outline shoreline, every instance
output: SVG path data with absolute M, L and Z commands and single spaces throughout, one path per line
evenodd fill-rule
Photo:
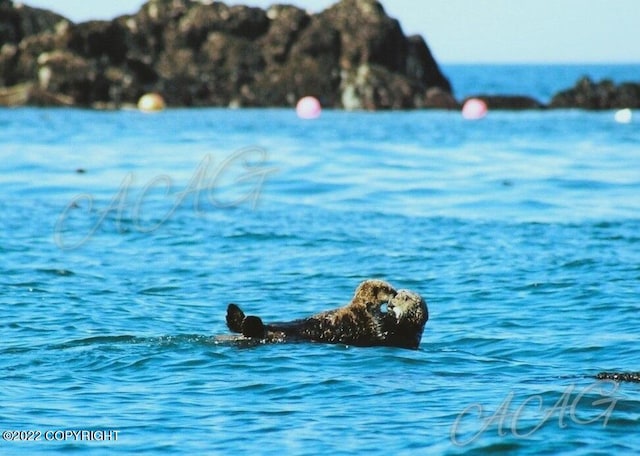
M 135 105 L 144 94 L 158 93 L 167 107 L 292 108 L 302 98 L 309 95 L 318 99 L 323 108 L 365 111 L 440 109 L 459 110 L 469 98 L 479 98 L 492 110 L 535 110 L 575 108 L 589 110 L 640 109 L 640 83 L 616 81 L 583 75 L 545 97 L 527 93 L 525 88 L 504 91 L 467 88 L 456 96 L 457 84 L 451 84 L 451 69 L 499 66 L 511 69 L 536 68 L 582 68 L 635 64 L 561 63 L 438 63 L 422 36 L 405 36 L 398 21 L 388 16 L 377 0 L 341 0 L 319 13 L 309 13 L 295 6 L 274 5 L 266 9 L 182 0 L 150 0 L 135 13 L 109 20 L 74 23 L 56 13 L 4 0 L 0 0 L 0 38 L 3 43 L 0 54 L 0 106 L 70 106 L 94 109 L 119 109 Z

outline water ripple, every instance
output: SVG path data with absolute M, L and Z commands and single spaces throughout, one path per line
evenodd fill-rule
M 598 413 L 599 392 L 591 388 L 599 371 L 636 370 L 640 363 L 636 324 L 640 267 L 637 130 L 620 131 L 607 112 L 495 113 L 478 123 L 465 122 L 455 113 L 324 113 L 319 122 L 302 124 L 289 111 L 170 110 L 157 116 L 61 110 L 0 110 L 0 136 L 5 158 L 0 165 L 3 198 L 0 202 L 0 279 L 5 291 L 0 309 L 3 428 L 112 428 L 122 430 L 118 445 L 30 445 L 34 454 L 66 449 L 99 454 L 144 452 L 234 454 L 257 452 L 264 454 L 445 454 L 634 452 L 639 443 L 632 430 L 638 419 L 635 384 L 620 384 L 612 397 L 618 401 L 607 422 L 584 427 L 565 413 L 566 428 L 559 427 L 559 411 L 525 441 L 510 431 L 500 434 L 497 421 L 482 431 L 486 419 L 510 398 L 511 414 L 522 404 L 553 406 L 572 387 L 570 404 L 583 391 L 579 417 Z M 360 280 L 375 276 L 424 294 L 431 316 L 418 351 L 309 344 L 272 345 L 241 341 L 227 333 L 225 306 L 232 301 L 267 321 L 299 318 L 347 303 Z M 216 164 L 249 141 L 265 149 L 278 173 L 266 178 L 257 202 L 222 209 L 206 203 L 191 192 L 179 207 L 171 208 L 206 155 Z M 93 211 L 73 211 L 63 232 L 71 242 L 89 235 L 84 244 L 61 250 L 54 231 L 62 210 L 79 194 L 94 195 Z M 158 176 L 170 176 L 174 195 L 150 194 L 143 212 L 135 210 L 143 187 Z M 465 446 L 454 445 L 451 434 L 462 413 L 467 436 L 479 435 Z M 533 406 L 517 431 L 524 433 L 540 424 Z M 121 194 L 119 185 L 132 172 L 135 182 Z

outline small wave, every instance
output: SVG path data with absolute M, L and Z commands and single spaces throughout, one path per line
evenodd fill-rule
M 606 190 L 614 187 L 614 185 L 607 182 L 597 180 L 583 179 L 555 178 L 547 179 L 547 183 L 558 186 L 560 188 L 574 190 Z
M 126 344 L 130 344 L 138 342 L 142 340 L 135 336 L 129 335 L 123 335 L 119 336 L 97 336 L 73 340 L 52 346 L 55 349 L 66 349 L 78 347 L 97 345 Z
M 38 272 L 50 275 L 66 277 L 70 276 L 74 276 L 75 274 L 74 272 L 66 269 L 46 268 L 42 268 L 35 270 Z
M 253 347 L 262 344 L 254 339 L 250 339 L 237 335 L 220 336 L 187 334 L 181 335 L 168 335 L 153 337 L 142 337 L 131 335 L 96 336 L 72 340 L 54 345 L 50 348 L 61 350 L 70 349 L 80 347 L 125 345 L 134 345 L 167 346 L 192 345 L 215 346 Z
M 178 290 L 180 290 L 180 286 L 173 286 L 169 285 L 167 286 L 156 286 L 143 289 L 139 291 L 139 294 L 146 295 L 161 295 Z
M 594 259 L 588 258 L 584 258 L 586 259 L 579 259 L 570 261 L 562 265 L 562 268 L 571 269 L 578 269 L 595 265 L 597 263 Z

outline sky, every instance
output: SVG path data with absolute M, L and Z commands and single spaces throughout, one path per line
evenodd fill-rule
M 380 0 L 388 14 L 399 20 L 405 34 L 419 34 L 424 37 L 438 62 L 445 63 L 640 63 L 640 9 L 638 0 Z M 24 4 L 53 10 L 76 22 L 92 19 L 111 19 L 119 15 L 134 13 L 145 2 L 141 0 L 24 0 Z M 319 12 L 338 0 L 226 0 L 227 4 L 243 4 L 265 8 L 274 3 L 288 3 L 313 12 Z

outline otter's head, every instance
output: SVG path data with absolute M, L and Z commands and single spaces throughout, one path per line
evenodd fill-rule
M 371 279 L 364 281 L 357 287 L 351 304 L 360 305 L 364 305 L 368 308 L 372 308 L 379 309 L 381 305 L 390 301 L 397 293 L 395 289 L 388 283 L 384 281 L 375 279 Z
M 400 290 L 387 304 L 386 324 L 387 334 L 387 341 L 396 346 L 417 349 L 419 345 L 425 325 L 428 319 L 428 311 L 426 303 L 420 295 L 414 292 L 406 290 Z

